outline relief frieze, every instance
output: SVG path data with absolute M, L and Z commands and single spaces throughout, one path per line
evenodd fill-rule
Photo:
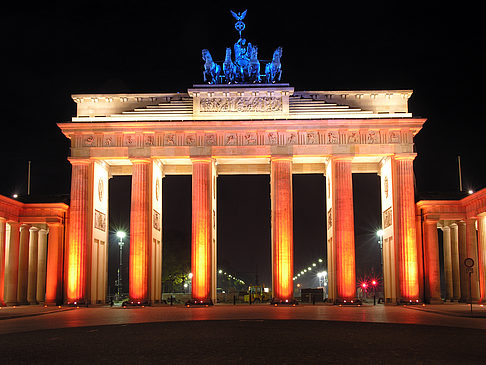
M 237 97 L 235 98 L 225 97 L 219 98 L 200 98 L 200 112 L 218 113 L 219 112 L 231 112 L 258 113 L 262 112 L 266 113 L 271 112 L 283 112 L 283 103 L 281 97 Z

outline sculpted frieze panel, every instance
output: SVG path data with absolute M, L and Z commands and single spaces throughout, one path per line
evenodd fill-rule
M 238 97 L 234 98 L 226 97 L 215 97 L 213 98 L 200 98 L 200 112 L 208 112 L 212 113 L 225 112 L 242 112 L 246 113 L 265 112 L 282 112 L 283 108 L 282 97 Z
M 184 144 L 189 146 L 193 146 L 196 145 L 196 135 L 194 134 L 186 134 L 184 139 L 185 143 Z

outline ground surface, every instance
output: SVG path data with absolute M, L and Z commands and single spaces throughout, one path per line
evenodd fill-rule
M 176 364 L 236 363 L 241 364 L 294 363 L 404 363 L 408 364 L 427 363 L 484 364 L 486 360 L 486 309 L 474 307 L 472 319 L 466 305 L 450 305 L 407 308 L 378 306 L 348 307 L 316 306 L 280 307 L 261 306 L 217 306 L 210 308 L 159 307 L 127 309 L 113 308 L 60 308 L 27 307 L 0 309 L 0 346 L 2 363 L 127 363 L 162 362 Z

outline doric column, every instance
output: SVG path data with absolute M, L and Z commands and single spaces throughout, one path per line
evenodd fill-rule
M 20 234 L 19 230 L 20 224 L 15 222 L 9 223 L 10 229 L 10 234 L 8 242 L 5 243 L 8 245 L 8 254 L 6 264 L 5 291 L 5 301 L 7 305 L 16 305 L 17 303 L 18 272 L 19 262 L 19 246 Z
M 426 278 L 426 285 L 425 300 L 430 303 L 441 302 L 440 281 L 439 250 L 438 243 L 437 220 L 426 219 L 424 222 L 424 239 L 425 263 L 424 271 Z
M 450 224 L 450 231 L 451 253 L 452 268 L 453 288 L 453 300 L 458 301 L 461 296 L 461 291 L 460 268 L 459 252 L 458 237 L 458 227 L 456 223 Z
M 69 242 L 67 246 L 67 253 L 66 257 L 67 265 L 67 299 L 68 303 L 84 303 L 86 299 L 86 281 L 87 249 L 89 233 L 91 229 L 88 218 L 89 202 L 89 186 L 90 164 L 90 160 L 78 160 L 72 159 L 70 161 L 72 165 L 71 190 L 70 211 L 69 238 Z
M 480 300 L 482 303 L 486 302 L 486 216 L 484 215 L 479 217 L 478 218 L 478 270 L 479 274 L 480 294 Z
M 333 243 L 335 251 L 336 275 L 336 297 L 337 301 L 352 300 L 356 297 L 355 251 L 354 232 L 353 195 L 352 181 L 351 158 L 336 158 L 331 161 L 332 165 L 332 169 L 333 221 Z
M 28 271 L 27 301 L 31 304 L 37 304 L 36 299 L 37 277 L 38 246 L 38 234 L 39 228 L 35 227 L 30 228 L 29 248 Z
M 444 264 L 444 268 L 446 288 L 446 294 L 445 299 L 449 301 L 453 299 L 453 286 L 452 265 L 452 261 L 451 238 L 451 234 L 449 225 L 442 227 L 443 235 L 443 244 Z
M 132 182 L 130 226 L 130 249 L 129 272 L 129 295 L 132 302 L 139 303 L 146 303 L 149 299 L 148 284 L 150 237 L 151 222 L 150 199 L 151 186 L 150 167 L 150 159 L 135 159 L 130 161 L 132 162 Z
M 4 290 L 5 286 L 5 271 L 6 267 L 5 265 L 6 259 L 5 255 L 6 253 L 5 248 L 6 250 L 6 220 L 0 217 L 0 306 L 5 305 L 5 294 Z
M 469 285 L 468 274 L 466 273 L 466 269 L 464 265 L 464 261 L 467 257 L 466 240 L 466 224 L 463 220 L 457 223 L 458 227 L 458 236 L 459 258 L 460 284 L 461 293 L 460 300 L 462 302 L 467 302 L 469 299 Z
M 192 285 L 192 298 L 196 300 L 209 301 L 213 299 L 214 293 L 213 287 L 216 279 L 214 275 L 215 270 L 213 257 L 215 248 L 215 240 L 213 240 L 213 226 L 214 222 L 212 216 L 215 211 L 215 197 L 212 192 L 215 184 L 215 176 L 213 162 L 211 158 L 208 157 L 192 158 L 192 236 L 191 251 Z
M 414 186 L 413 181 L 413 160 L 416 155 L 401 155 L 395 157 L 395 177 L 393 180 L 393 184 L 395 204 L 395 216 L 394 221 L 396 225 L 396 236 L 398 252 L 398 276 L 401 300 L 406 302 L 419 300 L 418 268 L 416 239 L 415 216 Z
M 277 156 L 271 158 L 271 188 L 272 244 L 272 266 L 273 296 L 276 301 L 293 301 L 293 212 L 292 189 L 292 156 Z
M 46 281 L 45 302 L 49 304 L 59 304 L 62 297 L 62 278 L 63 244 L 63 233 L 62 235 L 63 225 L 59 223 L 49 224 L 48 246 L 47 259 L 47 264 Z
M 47 238 L 48 230 L 44 229 L 39 229 L 39 239 L 37 269 L 36 297 L 38 303 L 42 303 L 45 302 L 46 280 L 47 242 Z
M 476 219 L 468 219 L 466 222 L 466 247 L 467 257 L 474 259 L 474 266 L 472 274 L 471 273 L 470 294 L 469 291 L 469 285 L 468 288 L 468 292 L 469 294 L 473 301 L 479 301 L 480 296 L 479 289 L 478 263 L 478 244 L 476 226 Z M 469 280 L 469 273 L 468 275 L 468 282 Z
M 18 276 L 17 301 L 19 305 L 27 304 L 28 269 L 29 249 L 29 233 L 30 226 L 23 224 L 20 227 L 19 259 Z

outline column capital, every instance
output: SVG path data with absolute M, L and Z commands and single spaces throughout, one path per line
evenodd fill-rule
M 394 156 L 395 160 L 399 160 L 403 161 L 404 160 L 409 160 L 413 161 L 417 155 L 416 153 L 403 153 L 401 154 L 395 154 Z
M 333 155 L 330 159 L 331 163 L 333 161 L 348 161 L 352 162 L 355 156 L 354 155 L 350 155 L 347 154 L 343 155 Z
M 210 156 L 191 156 L 190 158 L 192 163 L 198 162 L 207 163 L 211 163 L 215 160 Z
M 148 158 L 130 158 L 130 162 L 133 164 L 148 164 L 152 162 L 152 159 Z
M 39 228 L 34 226 L 30 227 L 29 231 L 32 232 L 38 232 L 39 230 Z
M 75 158 L 69 157 L 68 160 L 71 164 L 72 165 L 87 165 L 91 163 L 92 161 L 91 159 L 81 158 Z
M 277 154 L 273 155 L 271 155 L 270 158 L 271 161 L 284 160 L 291 160 L 293 159 L 293 155 Z

